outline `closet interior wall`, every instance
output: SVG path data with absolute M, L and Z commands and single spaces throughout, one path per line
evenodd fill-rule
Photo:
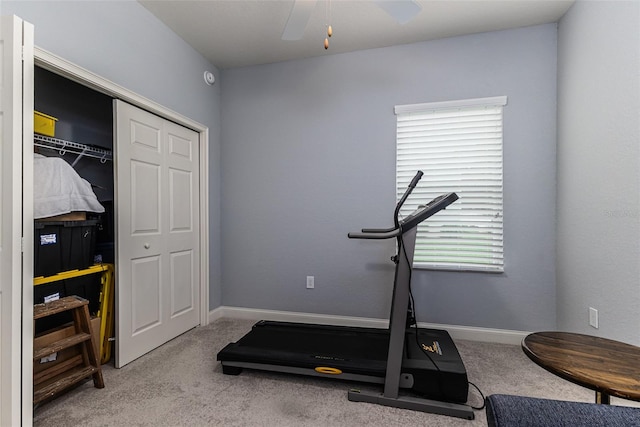
M 34 82 L 34 104 L 35 110 L 57 118 L 55 134 L 56 138 L 103 148 L 109 150 L 113 150 L 113 113 L 112 98 L 39 67 L 35 67 Z M 100 202 L 112 203 L 114 196 L 114 182 L 113 163 L 109 161 L 103 163 L 98 158 L 82 157 L 74 167 L 80 176 L 90 182 Z M 59 156 L 71 164 L 76 160 L 78 154 L 68 153 L 61 156 L 59 151 L 47 150 L 36 147 L 38 152 L 46 156 Z

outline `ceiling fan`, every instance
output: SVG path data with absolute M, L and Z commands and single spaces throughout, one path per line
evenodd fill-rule
M 294 0 L 287 23 L 282 34 L 282 40 L 298 40 L 302 39 L 304 32 L 318 0 Z M 422 7 L 414 0 L 372 0 L 376 5 L 386 12 L 400 24 L 404 24 L 410 21 L 421 11 Z

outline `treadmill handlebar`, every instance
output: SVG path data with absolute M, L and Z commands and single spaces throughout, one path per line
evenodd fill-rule
M 362 233 L 387 233 L 395 230 L 396 229 L 395 227 L 390 227 L 392 228 L 383 229 L 379 229 L 367 228 L 361 229 Z
M 418 170 L 416 174 L 411 181 L 408 186 L 405 192 L 400 199 L 397 204 L 394 213 L 394 222 L 395 228 L 399 228 L 399 213 L 402 207 L 406 200 L 412 192 L 415 187 L 422 177 L 424 172 Z
M 410 188 L 415 188 L 417 184 L 423 175 L 423 172 L 419 170 L 416 174 L 412 180 L 409 185 Z
M 364 228 L 361 232 L 352 232 L 348 233 L 348 237 L 354 239 L 387 239 L 397 237 L 402 231 L 398 228 L 391 228 L 393 229 L 372 231 L 370 229 L 366 232 Z

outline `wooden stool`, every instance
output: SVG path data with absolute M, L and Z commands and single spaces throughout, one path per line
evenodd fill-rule
M 34 376 L 34 404 L 38 403 L 55 395 L 61 391 L 89 377 L 93 377 L 94 387 L 103 389 L 104 385 L 99 355 L 95 352 L 97 338 L 92 331 L 88 306 L 89 301 L 77 296 L 69 296 L 47 303 L 34 305 L 34 320 L 67 311 L 72 311 L 75 334 L 46 345 L 46 346 L 34 348 L 34 361 L 68 348 L 76 346 L 79 351 L 78 355 L 41 372 Z

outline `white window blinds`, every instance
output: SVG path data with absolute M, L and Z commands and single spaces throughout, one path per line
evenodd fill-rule
M 401 211 L 405 217 L 416 208 L 443 193 L 454 192 L 459 196 L 459 200 L 422 223 L 418 229 L 413 267 L 500 272 L 504 271 L 503 242 L 503 130 L 503 108 L 507 100 L 506 96 L 458 101 L 396 106 L 397 124 L 397 163 L 396 167 L 397 197 L 402 195 L 417 170 L 423 170 L 424 176 Z

